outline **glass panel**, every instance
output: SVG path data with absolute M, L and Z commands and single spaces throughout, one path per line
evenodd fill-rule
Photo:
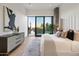
M 52 26 L 51 17 L 45 17 L 45 33 L 49 33 L 48 34 L 52 33 Z
M 30 36 L 30 34 L 34 35 L 35 33 L 35 17 L 33 16 L 29 16 L 28 19 L 29 20 L 28 25 L 28 30 Z
M 37 19 L 36 25 L 37 31 L 37 35 L 39 35 L 43 34 L 43 17 L 37 17 L 36 21 Z

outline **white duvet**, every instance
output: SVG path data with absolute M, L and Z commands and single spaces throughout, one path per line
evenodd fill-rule
M 55 37 L 57 36 L 55 35 L 49 35 L 47 34 L 42 36 L 41 45 L 41 55 L 45 55 L 49 56 L 56 55 L 79 55 L 79 42 L 77 41 L 72 41 L 66 38 Z

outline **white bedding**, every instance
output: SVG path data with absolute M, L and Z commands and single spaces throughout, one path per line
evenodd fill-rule
M 42 36 L 41 45 L 41 55 L 49 55 L 47 56 L 51 55 L 49 56 L 54 55 L 79 55 L 79 49 L 78 45 L 79 47 L 79 42 L 77 41 L 72 41 L 66 38 L 55 37 L 57 36 L 55 35 L 50 35 L 46 34 L 48 35 L 44 35 Z

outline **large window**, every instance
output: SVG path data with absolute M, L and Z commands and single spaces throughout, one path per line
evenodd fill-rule
M 49 34 L 53 33 L 53 17 L 51 16 L 30 16 L 28 17 L 29 23 L 28 21 L 29 25 L 29 29 L 27 30 L 29 30 L 29 34 L 35 33 L 35 36 L 42 36 L 40 35 L 47 33 L 45 34 Z
M 29 16 L 28 19 L 28 34 L 30 35 L 31 34 L 35 34 L 35 17 L 33 16 Z
M 36 35 L 41 36 L 39 35 L 43 34 L 43 17 L 36 17 Z
M 49 33 L 49 35 L 52 31 L 52 22 L 51 17 L 45 17 L 45 33 Z

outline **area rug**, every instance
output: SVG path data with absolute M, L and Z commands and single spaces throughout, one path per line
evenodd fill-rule
M 33 41 L 29 44 L 27 52 L 26 52 L 23 54 L 26 56 L 40 56 L 40 41 L 42 40 L 38 39 L 33 39 L 35 40 L 31 40 Z M 25 54 L 27 53 L 27 55 Z

